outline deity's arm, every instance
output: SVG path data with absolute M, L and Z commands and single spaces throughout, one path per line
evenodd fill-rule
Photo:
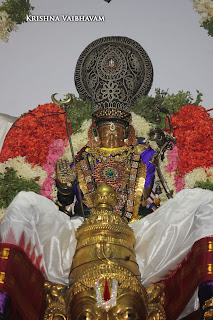
M 70 165 L 69 161 L 60 159 L 57 163 L 55 168 L 56 176 L 57 198 L 57 203 L 59 207 L 60 210 L 68 214 L 71 214 L 75 196 L 76 190 L 75 191 L 76 179 L 76 173 L 73 167 L 71 166 Z
M 155 174 L 155 167 L 151 160 L 155 152 L 149 145 L 148 148 L 140 154 L 142 161 L 146 166 L 147 167 L 145 183 L 144 188 L 143 196 L 144 200 L 148 199 L 152 190 L 153 184 L 154 184 Z
M 83 216 L 81 203 L 80 203 L 78 187 L 77 186 L 77 172 L 72 162 L 72 165 L 68 160 L 60 159 L 56 165 L 56 179 L 57 195 L 57 199 L 56 203 L 59 207 L 59 210 L 71 216 L 75 215 L 79 216 Z M 87 211 L 87 207 L 83 200 L 84 215 Z M 83 194 L 81 190 L 81 196 L 83 199 Z M 80 155 L 78 154 L 77 158 Z

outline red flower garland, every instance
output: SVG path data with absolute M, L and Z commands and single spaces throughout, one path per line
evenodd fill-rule
M 2 150 L 0 156 L 0 161 L 3 162 L 10 158 L 14 158 L 18 156 L 26 156 L 26 160 L 30 163 L 37 164 L 41 166 L 45 164 L 48 154 L 49 150 L 49 146 L 53 140 L 58 139 L 63 139 L 67 138 L 67 133 L 65 119 L 65 114 L 63 110 L 54 104 L 50 103 L 51 104 L 40 105 L 32 111 L 30 111 L 26 114 L 21 117 L 14 123 L 12 127 L 9 131 L 4 142 Z
M 177 138 L 176 144 L 177 144 L 180 161 L 178 165 L 178 170 L 177 175 L 183 176 L 191 171 L 196 168 L 201 167 L 211 167 L 213 164 L 213 120 L 207 112 L 205 108 L 200 106 L 190 105 L 188 106 L 184 106 L 178 111 L 176 115 L 171 115 L 174 136 Z

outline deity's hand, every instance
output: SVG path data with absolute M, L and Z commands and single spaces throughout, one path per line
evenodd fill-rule
M 70 164 L 68 160 L 61 159 L 57 162 L 56 167 L 56 184 L 58 192 L 57 193 L 57 199 L 56 203 L 59 207 L 59 210 L 64 212 L 69 215 L 71 214 L 74 198 L 74 186 L 76 179 L 77 175 L 75 169 L 71 168 Z
M 66 190 L 72 187 L 77 176 L 76 172 L 73 167 L 72 169 L 69 162 L 70 161 L 63 159 L 61 159 L 57 162 L 56 167 L 56 178 L 59 189 L 63 189 Z

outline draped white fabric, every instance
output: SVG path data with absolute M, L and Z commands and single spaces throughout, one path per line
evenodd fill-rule
M 25 249 L 31 241 L 31 252 L 35 246 L 35 252 L 36 258 L 41 254 L 43 257 L 41 264 L 44 268 L 46 278 L 52 282 L 65 284 L 68 285 L 68 277 L 76 245 L 75 232 L 78 226 L 82 223 L 82 219 L 74 219 L 70 220 L 68 216 L 58 210 L 58 207 L 50 200 L 33 192 L 27 192 L 21 191 L 15 198 L 8 208 L 1 224 L 0 225 L 0 234 L 2 238 L 2 242 L 17 244 L 18 245 L 24 230 L 25 242 Z M 15 237 L 14 240 L 13 233 Z
M 178 193 L 174 199 L 170 199 L 164 205 L 148 216 L 135 223 L 129 225 L 133 228 L 136 240 L 136 244 L 135 248 L 138 262 L 144 285 L 161 280 L 164 276 L 169 274 L 171 270 L 174 270 L 187 254 L 194 243 L 198 240 L 204 237 L 213 235 L 213 192 L 209 190 L 198 189 L 185 189 Z
M 185 189 L 180 192 L 172 199 L 153 213 L 137 222 L 130 225 L 134 231 L 136 239 L 136 255 L 142 277 L 142 281 L 144 285 L 159 281 L 177 267 L 189 251 L 195 241 L 204 237 L 213 235 L 213 192 L 208 190 L 203 189 Z M 68 277 L 70 268 L 76 245 L 75 230 L 82 222 L 81 218 L 71 219 L 63 213 L 61 213 L 53 202 L 43 197 L 32 192 L 21 192 L 13 201 L 9 207 L 0 226 L 0 232 L 3 241 L 7 242 L 12 241 L 18 243 L 22 233 L 24 230 L 26 247 L 30 239 L 33 245 L 36 245 L 36 252 L 37 256 L 41 254 L 44 256 L 42 261 L 47 279 L 57 283 L 68 284 Z M 187 307 L 187 313 L 194 311 L 197 307 L 197 303 L 194 298 Z M 11 236 L 11 228 L 14 230 L 15 240 Z

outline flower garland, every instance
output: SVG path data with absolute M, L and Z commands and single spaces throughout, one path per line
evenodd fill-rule
M 39 105 L 39 106 L 21 117 L 15 122 L 6 136 L 0 156 L 0 173 L 3 179 L 6 178 L 8 168 L 13 170 L 15 178 L 11 187 L 10 181 L 6 183 L 11 201 L 20 190 L 32 190 L 41 194 L 53 200 L 57 199 L 54 190 L 55 183 L 54 178 L 54 172 L 55 164 L 59 158 L 63 155 L 65 146 L 67 146 L 67 132 L 65 122 L 65 116 L 64 111 L 54 104 Z M 1 201 L 0 203 L 1 217 L 4 213 L 4 203 L 9 204 L 8 196 L 4 191 L 2 195 L 3 185 L 0 189 Z M 21 185 L 18 180 L 22 181 Z
M 29 163 L 36 164 L 43 166 L 46 162 L 47 157 L 49 152 L 49 148 L 50 142 L 56 139 L 63 139 L 67 138 L 67 134 L 65 122 L 65 116 L 64 111 L 57 106 L 53 104 L 45 104 L 44 106 L 40 105 L 32 111 L 29 111 L 26 115 L 22 116 L 19 120 L 14 123 L 12 127 L 8 133 L 4 142 L 2 150 L 0 156 L 0 161 L 3 162 L 10 158 L 14 158 L 18 156 L 26 156 L 26 159 Z
M 29 0 L 7 0 L 1 3 L 3 4 L 0 7 L 0 39 L 4 41 L 4 42 L 8 42 L 10 33 L 11 31 L 15 31 L 19 28 L 17 28 L 17 24 L 21 24 L 25 22 L 26 22 L 26 16 L 29 15 L 34 8 L 30 4 Z
M 184 188 L 184 181 L 183 177 L 179 176 L 177 173 L 178 163 L 179 165 L 180 159 L 178 153 L 178 149 L 176 145 L 173 144 L 173 148 L 172 150 L 168 150 L 168 164 L 166 167 L 166 171 L 170 173 L 171 175 L 173 172 L 174 176 L 174 185 L 176 193 L 180 191 Z
M 67 139 L 64 140 L 60 139 L 56 139 L 58 140 L 53 140 L 49 147 L 49 154 L 48 154 L 46 162 L 43 167 L 47 174 L 47 177 L 42 185 L 40 193 L 44 196 L 52 200 L 55 200 L 54 193 L 53 195 L 55 183 L 55 166 L 59 158 L 61 158 L 65 152 L 65 148 L 68 144 L 68 143 Z
M 17 193 L 17 191 L 26 190 L 28 185 L 33 184 L 30 188 L 51 199 L 56 201 L 55 174 L 55 165 L 59 158 L 62 157 L 72 162 L 70 147 L 68 144 L 64 111 L 54 104 L 38 105 L 38 107 L 24 115 L 13 124 L 5 139 L 0 157 L 0 173 L 4 179 L 8 172 L 8 168 L 14 170 L 16 177 L 12 188 L 8 184 L 8 190 L 11 194 L 11 200 Z M 204 188 L 212 188 L 213 184 L 213 143 L 212 139 L 213 133 L 213 120 L 204 108 L 193 105 L 181 107 L 175 115 L 171 115 L 174 135 L 177 139 L 176 145 L 173 145 L 173 149 L 166 152 L 164 161 L 161 164 L 161 169 L 169 188 L 174 190 L 174 194 L 184 188 L 192 188 L 196 186 L 198 182 L 203 183 Z M 72 141 L 75 154 L 87 143 L 88 137 L 88 131 L 92 123 L 92 120 L 85 120 L 77 133 L 72 135 Z M 137 136 L 142 136 L 148 139 L 148 134 L 153 125 L 148 123 L 145 119 L 136 114 L 132 113 L 132 124 L 135 129 Z M 0 200 L 0 214 L 3 215 L 5 211 L 2 197 L 2 203 Z M 19 179 L 25 187 L 24 189 L 16 188 L 16 184 L 20 186 Z M 164 202 L 167 200 L 164 192 L 161 198 Z M 0 190 L 0 198 L 1 200 L 1 193 L 3 186 Z M 153 145 L 155 149 L 157 145 Z
M 17 30 L 17 26 L 15 22 L 11 20 L 9 16 L 6 11 L 0 11 L 0 39 L 4 41 L 4 42 L 8 42 L 9 40 L 9 36 L 11 31 L 15 31 Z
M 6 168 L 10 168 L 14 169 L 17 173 L 18 177 L 27 180 L 33 179 L 37 181 L 38 185 L 41 187 L 43 184 L 47 176 L 47 173 L 38 165 L 31 164 L 26 161 L 26 157 L 23 157 L 19 156 L 13 159 L 12 158 L 2 163 L 0 163 L 0 173 L 4 174 L 6 172 Z
M 213 167 L 209 168 L 201 167 L 202 168 L 197 168 L 192 171 L 184 176 L 185 186 L 185 188 L 192 188 L 197 185 L 198 182 L 204 183 L 208 180 L 212 185 L 213 183 Z
M 208 35 L 213 36 L 213 1 L 211 0 L 191 0 L 195 9 L 202 17 L 200 20 L 200 24 L 202 28 L 203 27 L 208 31 Z
M 183 106 L 176 115 L 171 115 L 173 129 L 173 133 L 177 140 L 176 144 L 178 149 L 179 155 L 180 160 L 177 167 L 178 175 L 183 176 L 196 168 L 203 167 L 211 168 L 213 161 L 213 120 L 208 113 L 203 107 L 199 106 L 189 105 L 191 106 Z
M 184 188 L 205 187 L 208 180 L 207 188 L 208 186 L 211 190 L 213 183 L 213 143 L 212 139 L 213 133 L 213 120 L 205 109 L 202 107 L 191 105 L 189 106 L 183 106 L 176 114 L 171 116 L 172 120 L 173 130 L 174 135 L 177 139 L 175 147 L 173 144 L 173 149 L 166 152 L 164 161 L 161 164 L 161 170 L 169 188 L 172 190 L 174 195 Z M 161 204 L 168 200 L 164 191 L 161 197 Z
M 0 172 L 1 178 L 4 183 L 0 187 L 0 222 L 3 217 L 7 207 L 3 204 L 9 204 L 13 199 L 18 192 L 24 190 L 29 190 L 34 191 L 39 193 L 44 182 L 47 177 L 47 174 L 40 166 L 28 163 L 25 157 L 18 156 L 18 158 L 10 159 L 0 164 Z M 14 173 L 13 180 L 8 173 L 8 169 L 12 169 Z
M 39 193 L 40 189 L 40 188 L 36 180 L 32 179 L 28 179 L 20 178 L 17 173 L 13 168 L 6 168 L 6 172 L 4 174 L 0 173 L 0 189 L 1 187 L 0 201 L 1 207 L 5 207 L 5 208 L 9 205 L 13 198 L 12 190 L 13 191 L 14 189 L 15 195 L 20 191 L 23 190 L 30 191 L 32 190 L 38 193 Z
M 132 119 L 132 123 L 131 123 L 135 130 L 135 133 L 136 137 L 142 137 L 146 139 L 144 140 L 148 140 L 149 136 L 149 133 L 152 128 L 154 128 L 154 125 L 146 121 L 145 118 L 142 117 L 138 115 L 133 112 L 131 112 Z

